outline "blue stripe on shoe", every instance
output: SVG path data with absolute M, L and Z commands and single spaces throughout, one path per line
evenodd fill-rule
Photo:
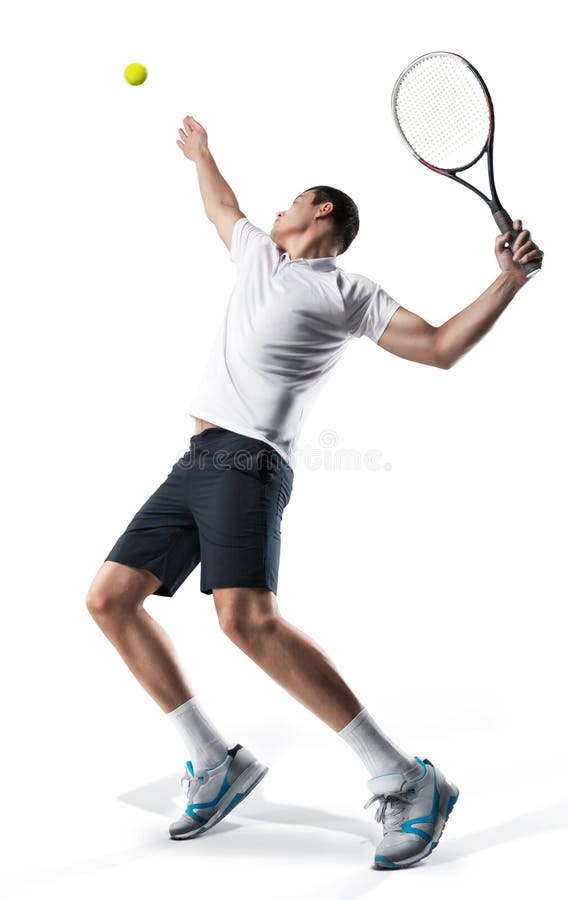
M 241 800 L 244 795 L 241 793 L 237 793 L 227 806 L 225 813 L 227 813 Z
M 208 821 L 195 813 L 195 809 L 201 809 L 213 807 L 218 803 L 229 787 L 228 775 L 233 761 L 231 763 L 227 769 L 222 784 L 216 797 L 212 801 L 208 802 L 189 804 L 186 809 L 186 813 L 188 816 L 192 816 L 198 821 L 204 822 Z
M 386 856 L 376 854 L 375 857 L 375 863 L 381 863 L 384 867 L 391 868 L 398 868 L 397 864 L 388 859 Z
M 416 759 L 419 764 L 423 769 L 422 774 L 412 779 L 411 783 L 422 780 L 426 776 L 427 772 L 427 767 L 426 762 L 419 757 L 414 755 L 414 759 Z
M 432 810 L 428 815 L 408 820 L 401 825 L 400 831 L 404 833 L 413 834 L 421 837 L 427 842 L 432 841 L 432 836 L 421 829 L 414 827 L 417 823 L 424 822 L 435 822 L 438 816 L 439 808 L 440 795 L 437 784 L 436 768 L 432 765 L 434 780 L 434 797 Z M 415 757 L 424 767 L 426 771 L 426 764 L 417 757 Z
M 203 817 L 198 815 L 190 805 L 186 809 L 186 815 L 194 819 L 195 821 L 206 824 L 208 820 Z
M 212 766 L 206 767 L 208 771 L 209 770 L 216 768 L 224 762 L 229 754 L 228 751 L 222 761 L 216 763 Z M 192 777 L 195 775 L 193 764 L 191 760 L 188 760 L 186 763 L 187 766 Z

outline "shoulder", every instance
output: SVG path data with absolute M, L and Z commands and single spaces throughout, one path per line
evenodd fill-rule
M 376 343 L 400 304 L 386 290 L 380 283 L 363 274 L 341 271 L 340 288 L 343 297 L 346 333 L 351 337 L 369 336 Z
M 367 301 L 372 293 L 378 286 L 376 282 L 364 274 L 352 272 L 347 272 L 341 268 L 337 267 L 338 284 L 342 294 L 345 303 L 350 304 Z
M 270 235 L 249 220 L 247 216 L 243 216 L 235 221 L 233 228 L 230 252 L 230 255 L 233 262 L 238 263 L 243 261 L 257 249 L 262 247 L 271 248 L 276 246 L 270 237 Z

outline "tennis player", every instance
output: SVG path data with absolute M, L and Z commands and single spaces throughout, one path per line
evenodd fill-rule
M 370 802 L 379 801 L 375 818 L 382 823 L 382 837 L 375 851 L 375 868 L 410 866 L 433 851 L 460 791 L 430 760 L 406 752 L 387 736 L 315 642 L 281 615 L 276 600 L 283 512 L 291 497 L 294 474 L 294 448 L 307 410 L 351 339 L 367 337 L 383 349 L 415 363 L 449 369 L 485 335 L 526 281 L 521 262 L 544 257 L 523 228 L 512 250 L 506 246 L 507 235 L 498 235 L 494 246 L 501 273 L 478 299 L 437 328 L 395 301 L 383 287 L 362 275 L 346 272 L 336 264 L 359 232 L 358 208 L 348 195 L 328 186 L 314 186 L 297 195 L 289 208 L 277 214 L 270 235 L 248 220 L 212 157 L 205 128 L 192 117 L 186 116 L 176 144 L 195 165 L 205 210 L 236 265 L 236 283 L 189 411 L 197 424 L 187 452 L 174 464 L 165 480 L 139 509 L 107 555 L 89 589 L 86 607 L 138 680 L 178 729 L 189 756 L 182 781 L 187 787 L 187 808 L 168 830 L 172 839 L 195 838 L 214 826 L 256 786 L 268 770 L 249 749 L 227 740 L 194 694 L 167 633 L 144 609 L 144 599 L 152 594 L 171 597 L 200 562 L 201 593 L 212 594 L 221 627 L 227 636 L 275 681 L 338 734 L 360 758 L 369 773 Z

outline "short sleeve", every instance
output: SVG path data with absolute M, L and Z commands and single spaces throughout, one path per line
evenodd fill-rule
M 272 241 L 269 235 L 261 229 L 256 226 L 245 216 L 236 221 L 233 228 L 230 252 L 230 257 L 232 261 L 239 265 L 245 262 L 250 258 L 258 251 L 271 245 Z
M 401 305 L 380 285 L 365 276 L 359 275 L 349 275 L 350 287 L 345 296 L 346 328 L 350 338 L 368 337 L 376 343 L 380 338 L 393 315 Z

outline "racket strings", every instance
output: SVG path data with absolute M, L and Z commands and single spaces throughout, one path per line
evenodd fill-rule
M 447 55 L 432 55 L 410 67 L 401 78 L 393 102 L 393 109 L 404 138 L 413 150 L 425 161 L 440 168 L 449 169 L 464 167 L 471 163 L 479 156 L 489 136 L 491 121 L 486 95 L 480 82 L 468 65 L 457 57 Z

